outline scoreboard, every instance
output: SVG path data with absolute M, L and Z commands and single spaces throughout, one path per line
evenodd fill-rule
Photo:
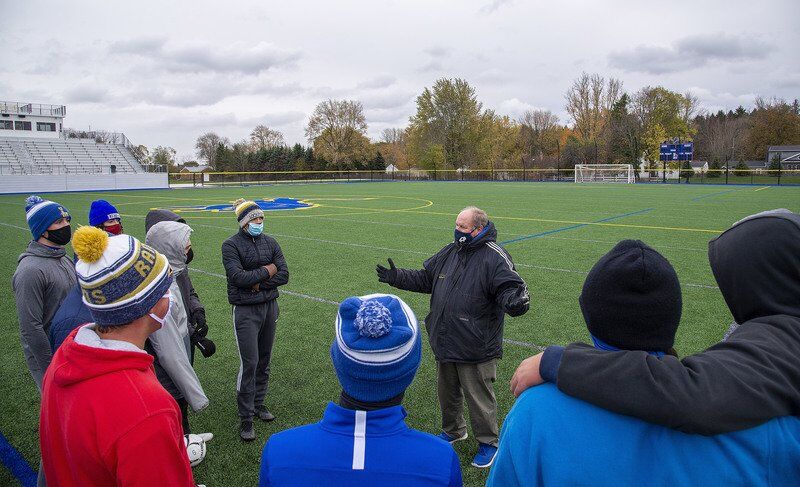
M 685 143 L 673 143 L 675 144 L 665 143 L 660 145 L 660 161 L 689 161 L 693 160 L 693 142 L 687 142 Z

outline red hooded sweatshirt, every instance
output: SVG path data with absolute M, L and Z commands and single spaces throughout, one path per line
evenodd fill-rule
M 152 370 L 153 357 L 145 353 L 97 348 L 74 341 L 79 328 L 72 332 L 57 351 L 44 377 L 40 425 L 40 445 L 47 482 L 50 487 L 133 486 L 195 486 L 183 440 L 179 409 L 173 398 L 163 389 Z

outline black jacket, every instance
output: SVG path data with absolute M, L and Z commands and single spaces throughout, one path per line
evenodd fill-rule
M 277 287 L 287 283 L 289 278 L 288 268 L 280 247 L 275 239 L 264 234 L 254 238 L 241 229 L 238 233 L 224 241 L 222 245 L 222 258 L 227 278 L 227 290 L 229 303 L 233 305 L 250 305 L 264 303 L 277 298 L 279 294 Z M 269 273 L 264 266 L 273 263 L 277 268 L 277 273 L 270 278 Z M 255 284 L 259 285 L 258 290 L 254 289 Z
M 188 271 L 178 274 L 176 278 L 181 292 L 183 303 L 187 311 L 189 330 L 189 334 L 192 335 L 197 324 L 198 316 L 202 314 L 202 322 L 205 322 L 205 309 L 197 293 L 194 288 Z M 186 223 L 184 219 L 179 215 L 171 211 L 159 209 L 149 211 L 146 216 L 145 221 L 145 232 L 149 231 L 150 228 L 157 223 L 164 221 L 172 221 Z
M 740 325 L 726 341 L 716 344 L 703 352 L 680 360 L 669 356 L 660 360 L 643 352 L 604 352 L 582 344 L 569 345 L 562 356 L 557 375 L 557 385 L 563 392 L 607 409 L 691 433 L 718 434 L 753 427 L 776 417 L 800 414 L 800 216 L 791 213 L 765 212 L 741 221 L 709 243 L 709 261 L 721 292 L 734 318 Z
M 421 270 L 398 269 L 397 280 L 391 285 L 405 290 L 431 294 L 430 311 L 425 319 L 431 347 L 437 360 L 443 362 L 478 363 L 502 356 L 502 335 L 506 306 L 521 287 L 527 292 L 526 284 L 516 271 L 509 254 L 496 243 L 496 229 L 490 221 L 484 233 L 467 245 L 449 244 L 432 257 L 425 261 Z M 516 315 L 522 314 L 527 311 L 527 307 Z

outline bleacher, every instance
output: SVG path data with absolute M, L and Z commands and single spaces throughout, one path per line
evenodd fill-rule
M 112 165 L 117 173 L 136 173 L 143 172 L 143 168 L 126 145 L 110 143 L 99 143 L 93 139 L 57 139 L 2 137 L 0 141 L 0 175 L 7 174 L 108 174 L 112 172 Z

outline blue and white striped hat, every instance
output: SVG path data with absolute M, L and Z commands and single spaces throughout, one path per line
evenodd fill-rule
M 363 402 L 381 402 L 402 394 L 413 380 L 421 359 L 421 339 L 417 320 L 411 308 L 397 296 L 385 294 L 373 294 L 360 297 L 350 297 L 341 303 L 335 325 L 335 338 L 331 347 L 331 356 L 336 373 L 343 390 L 350 396 Z
M 64 206 L 52 201 L 46 200 L 36 195 L 31 195 L 26 200 L 26 204 L 25 208 L 26 214 L 26 220 L 32 234 L 33 240 L 38 240 L 51 224 L 64 217 L 69 221 L 71 217 L 68 211 Z

